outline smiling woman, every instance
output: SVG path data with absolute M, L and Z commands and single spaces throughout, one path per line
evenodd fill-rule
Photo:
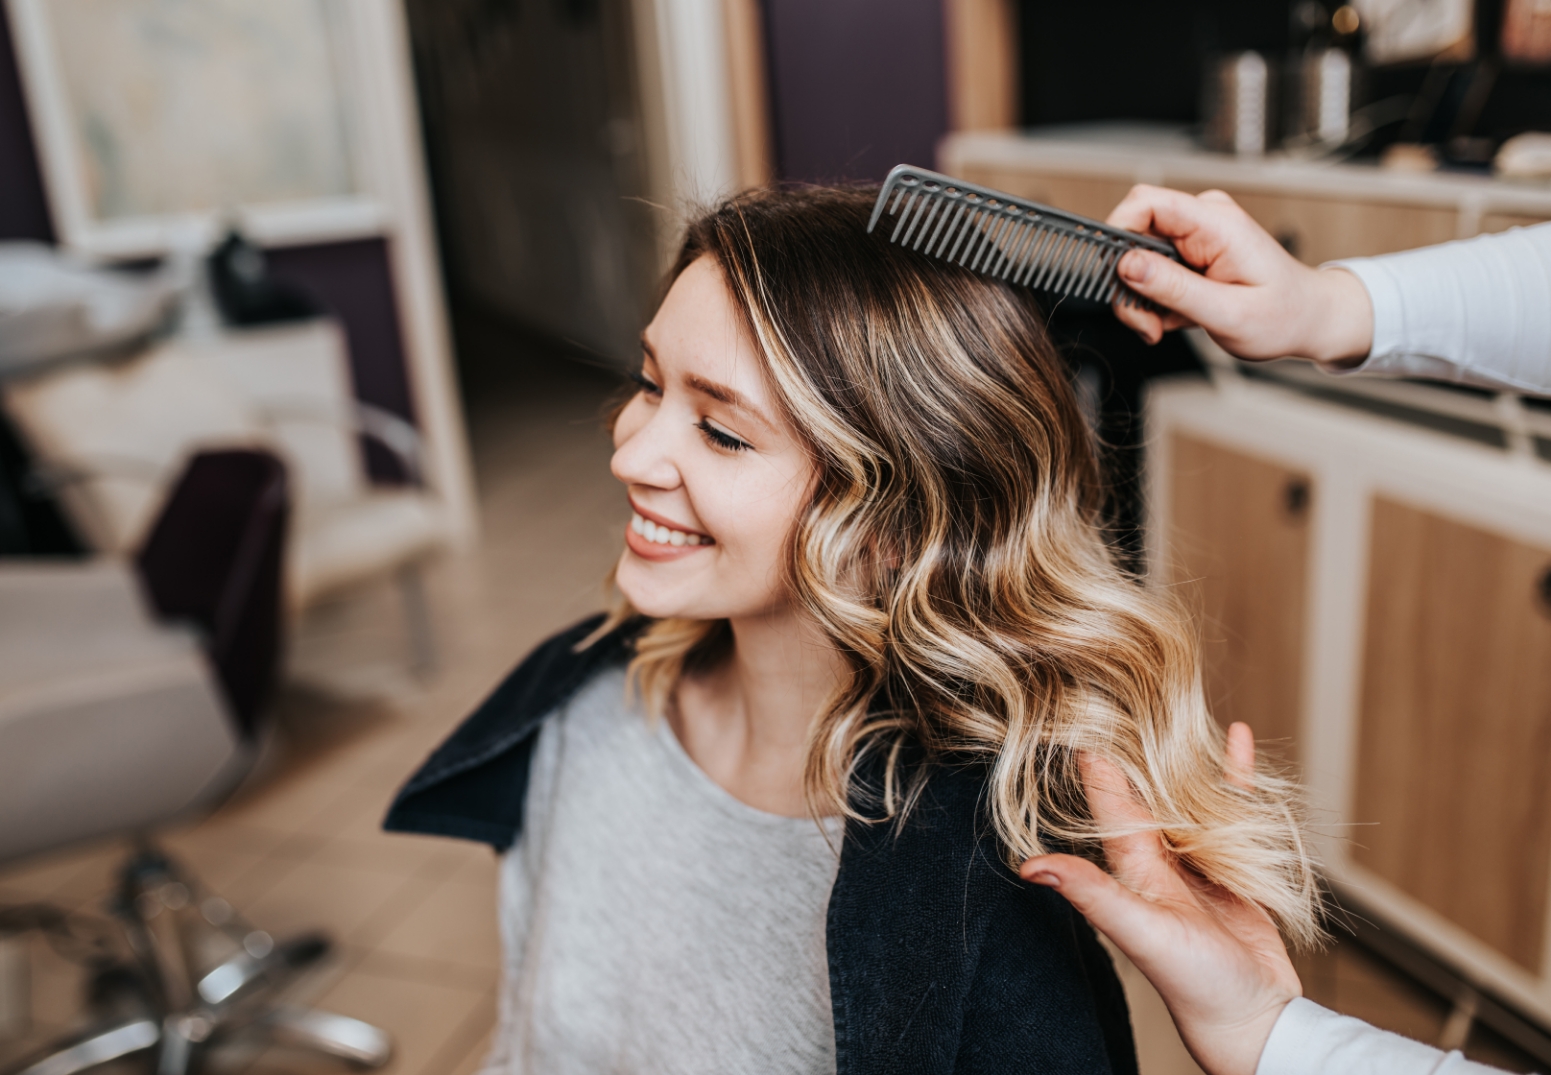
M 1127 777 L 1173 852 L 1198 873 L 1259 905 L 1294 939 L 1314 936 L 1312 877 L 1287 787 L 1266 773 L 1249 790 L 1224 778 L 1222 736 L 1203 705 L 1192 624 L 1117 568 L 1103 539 L 1099 474 L 1091 437 L 1031 297 L 865 234 L 874 191 L 814 189 L 743 194 L 693 223 L 644 342 L 638 392 L 615 414 L 613 467 L 635 511 L 615 573 L 620 607 L 553 639 L 527 660 L 400 794 L 389 827 L 484 838 L 505 852 L 502 906 L 509 961 L 501 1032 L 487 1072 L 1135 1072 L 1124 995 L 1091 931 L 1058 895 L 1021 882 L 1009 865 L 1050 847 L 1102 855 L 1076 767 L 1079 752 L 1103 756 Z

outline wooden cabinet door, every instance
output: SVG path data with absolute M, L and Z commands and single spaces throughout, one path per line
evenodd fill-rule
M 1171 438 L 1168 562 L 1161 567 L 1199 617 L 1205 662 L 1205 689 L 1214 715 L 1223 724 L 1245 720 L 1272 754 L 1294 762 L 1300 709 L 1313 486 L 1308 474 L 1177 432 Z
M 1551 560 L 1551 550 L 1524 545 L 1496 534 L 1382 498 L 1374 501 L 1359 725 L 1352 858 L 1534 974 L 1541 973 L 1551 856 Z

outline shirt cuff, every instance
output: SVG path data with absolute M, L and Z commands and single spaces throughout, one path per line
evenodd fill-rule
M 1301 997 L 1289 1002 L 1273 1028 L 1262 1053 L 1255 1075 L 1427 1075 L 1443 1071 L 1477 1072 L 1487 1070 L 1463 1060 L 1457 1053 L 1447 1053 L 1374 1027 L 1355 1018 L 1339 1015 Z
M 1397 280 L 1389 270 L 1374 258 L 1340 259 L 1321 265 L 1320 269 L 1341 269 L 1350 273 L 1362 283 L 1368 294 L 1373 315 L 1373 335 L 1369 352 L 1362 362 L 1350 366 L 1338 367 L 1321 363 L 1320 367 L 1328 373 L 1343 375 L 1358 373 L 1390 372 L 1380 367 L 1384 358 L 1400 349 L 1403 330 L 1403 297 Z

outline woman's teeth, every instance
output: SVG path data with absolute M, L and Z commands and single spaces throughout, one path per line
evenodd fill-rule
M 633 513 L 630 527 L 636 533 L 652 543 L 675 546 L 713 544 L 712 540 L 697 533 L 689 533 L 668 528 L 646 519 L 639 514 Z

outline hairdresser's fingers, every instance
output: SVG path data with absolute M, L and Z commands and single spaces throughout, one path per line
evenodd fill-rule
M 1238 786 L 1247 789 L 1252 788 L 1255 762 L 1255 744 L 1252 730 L 1249 725 L 1243 722 L 1234 722 L 1228 727 L 1226 750 L 1226 768 L 1227 779 Z
M 1117 268 L 1121 279 L 1133 290 L 1178 315 L 1204 327 L 1210 332 L 1220 328 L 1231 328 L 1240 318 L 1240 308 L 1244 302 L 1244 288 L 1212 280 L 1154 252 L 1132 249 L 1121 260 Z
M 1152 214 L 1152 204 L 1158 192 L 1166 189 L 1144 184 L 1136 184 L 1130 189 L 1122 200 L 1109 214 L 1105 221 L 1108 225 L 1140 233 L 1151 234 Z
M 1193 326 L 1193 322 L 1173 312 L 1165 311 L 1161 314 L 1138 305 L 1123 303 L 1118 297 L 1112 306 L 1117 319 L 1135 332 L 1149 345 L 1158 343 L 1166 332 L 1181 328 Z
M 1139 306 L 1124 304 L 1117 299 L 1113 305 L 1114 314 L 1120 322 L 1133 331 L 1146 343 L 1150 345 L 1158 343 L 1164 334 L 1163 319 L 1159 314 Z
M 1108 224 L 1138 233 L 1171 239 L 1183 238 L 1212 223 L 1213 214 L 1211 207 L 1203 205 L 1198 197 L 1177 190 L 1137 183 L 1106 219 Z
M 1214 190 L 1198 195 L 1142 185 L 1135 188 L 1111 215 L 1111 223 L 1170 241 L 1189 266 L 1230 282 L 1251 282 L 1242 278 L 1247 268 L 1255 276 L 1252 265 L 1257 255 L 1263 254 L 1266 244 L 1277 245 L 1227 193 Z
M 1092 863 L 1076 856 L 1055 854 L 1032 858 L 1023 863 L 1018 872 L 1024 879 L 1057 890 L 1097 929 L 1108 937 L 1138 966 L 1147 965 L 1166 955 L 1170 940 L 1180 928 L 1176 913 L 1165 904 L 1155 903 L 1138 895 Z
M 1112 223 L 1171 241 L 1186 264 L 1223 283 L 1269 284 L 1296 262 L 1279 243 L 1225 192 L 1213 190 L 1194 196 L 1161 188 L 1137 186 L 1111 215 Z
M 1109 867 L 1125 886 L 1150 898 L 1189 899 L 1189 887 L 1176 870 L 1164 847 L 1153 818 L 1144 805 L 1138 801 L 1124 773 L 1113 762 L 1085 751 L 1078 757 L 1090 809 L 1099 831 L 1117 834 L 1105 837 L 1104 848 Z
M 1144 804 L 1138 800 L 1127 778 L 1117 765 L 1103 756 L 1089 752 L 1082 752 L 1078 759 L 1090 809 L 1097 824 L 1106 829 L 1149 828 L 1155 821 Z
M 1182 934 L 1195 956 L 1205 955 L 1203 949 L 1215 946 L 1253 961 L 1256 977 L 1296 995 L 1300 990 L 1298 978 L 1272 920 L 1265 911 L 1217 888 L 1209 910 L 1195 903 L 1148 899 L 1130 890 L 1095 865 L 1075 856 L 1058 854 L 1033 857 L 1020 866 L 1019 873 L 1025 880 L 1058 890 L 1087 919 L 1151 977 L 1157 973 L 1180 969 Z
M 1219 891 L 1221 901 L 1207 910 L 1195 903 L 1143 898 L 1085 859 L 1067 855 L 1047 855 L 1028 859 L 1018 870 L 1023 879 L 1057 890 L 1097 929 L 1104 934 L 1158 986 L 1205 971 L 1240 979 L 1247 992 L 1256 987 L 1295 997 L 1301 992 L 1300 983 L 1273 923 L 1263 910 Z
M 1267 1038 L 1286 1004 L 1301 993 L 1301 986 L 1273 927 L 1267 937 L 1247 943 L 1219 918 L 1199 908 L 1148 901 L 1128 891 L 1091 864 L 1071 856 L 1053 855 L 1029 859 L 1019 871 L 1027 880 L 1057 889 L 1093 926 L 1108 937 L 1154 985 L 1165 1002 L 1186 1045 L 1203 1070 L 1218 1075 L 1254 1075 Z

